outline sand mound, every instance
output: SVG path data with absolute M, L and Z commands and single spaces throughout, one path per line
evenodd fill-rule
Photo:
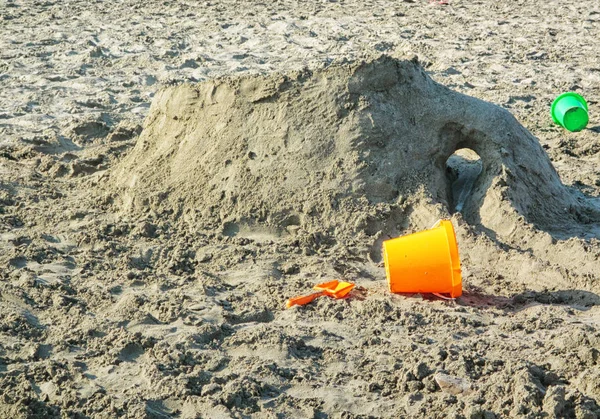
M 510 113 L 497 106 L 452 91 L 432 81 L 416 62 L 382 57 L 370 62 L 336 65 L 317 71 L 304 71 L 281 75 L 227 78 L 196 84 L 187 84 L 162 90 L 155 98 L 143 132 L 133 152 L 113 171 L 112 182 L 126 210 L 167 212 L 184 219 L 197 228 L 221 226 L 224 235 L 244 234 L 255 237 L 303 232 L 319 232 L 319 241 L 328 242 L 357 238 L 377 249 L 381 239 L 396 235 L 412 223 L 422 227 L 458 208 L 469 223 L 478 224 L 500 236 L 513 234 L 524 218 L 539 228 L 558 233 L 573 234 L 574 225 L 599 221 L 599 212 L 569 191 L 562 183 L 540 144 Z M 475 150 L 482 162 L 467 190 L 461 189 L 448 160 L 460 148 Z

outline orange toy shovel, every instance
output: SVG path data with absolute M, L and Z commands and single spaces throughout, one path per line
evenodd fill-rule
M 309 303 L 321 296 L 326 295 L 338 299 L 346 297 L 356 284 L 335 280 L 314 286 L 314 289 L 318 291 L 309 295 L 296 297 L 289 299 L 286 305 L 289 308 L 295 305 L 304 305 Z

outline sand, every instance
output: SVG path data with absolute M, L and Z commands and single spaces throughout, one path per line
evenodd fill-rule
M 595 3 L 524 2 L 511 4 L 402 2 L 214 2 L 35 3 L 12 1 L 0 6 L 0 317 L 0 416 L 15 417 L 473 417 L 596 417 L 600 415 L 599 177 L 600 141 L 597 115 L 600 7 Z M 388 294 L 380 252 L 382 239 L 425 229 L 440 217 L 449 217 L 456 228 L 463 266 L 464 296 L 455 301 Z M 571 134 L 552 124 L 548 112 L 553 97 L 565 90 L 580 91 L 592 109 L 588 130 Z M 321 298 L 308 306 L 284 310 L 286 298 L 306 292 L 316 283 L 338 278 L 354 281 L 358 288 L 344 301 Z M 453 151 L 466 147 L 472 150 L 451 158 Z

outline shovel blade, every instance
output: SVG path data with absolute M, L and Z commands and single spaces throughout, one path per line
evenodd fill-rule
M 355 285 L 349 282 L 336 280 L 316 285 L 314 288 L 315 290 L 322 291 L 324 294 L 334 298 L 344 298 L 352 290 Z

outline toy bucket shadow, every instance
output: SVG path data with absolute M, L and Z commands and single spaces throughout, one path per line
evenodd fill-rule
M 549 292 L 528 291 L 509 297 L 490 295 L 474 290 L 464 292 L 462 298 L 455 300 L 458 305 L 468 306 L 483 309 L 489 308 L 502 309 L 509 311 L 518 311 L 528 306 L 540 304 L 547 305 L 557 305 L 568 306 L 573 309 L 581 311 L 586 311 L 595 306 L 600 306 L 600 296 L 592 292 L 583 290 L 562 290 Z
M 600 133 L 600 125 L 597 126 L 588 128 L 589 130 L 594 132 L 596 133 Z

